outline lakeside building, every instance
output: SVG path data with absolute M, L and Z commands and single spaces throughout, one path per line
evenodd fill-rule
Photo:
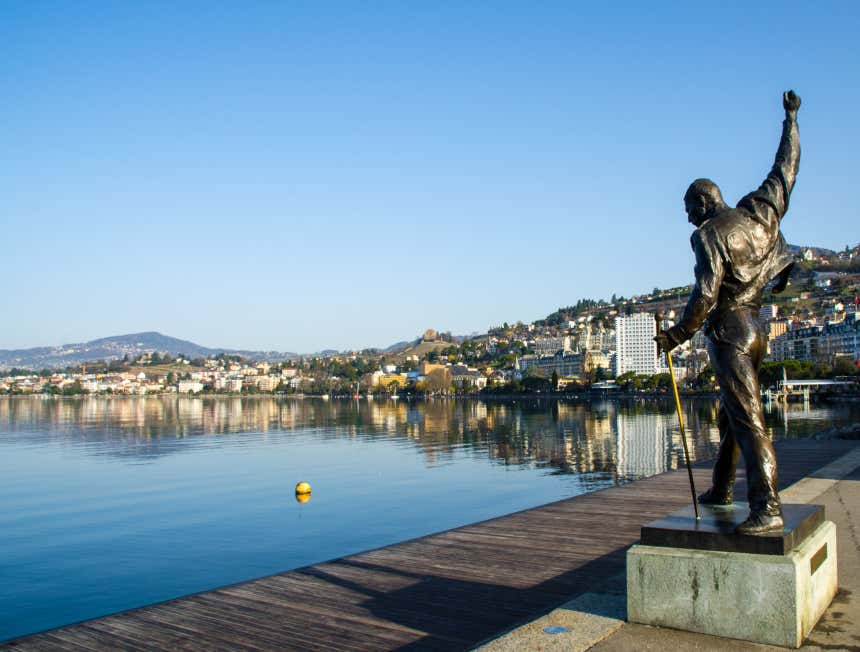
M 769 339 L 774 339 L 788 332 L 791 324 L 788 320 L 782 319 L 777 319 L 767 323 L 766 328 L 766 332 Z
M 180 380 L 177 389 L 178 393 L 197 393 L 202 392 L 204 386 L 202 382 L 195 380 Z
M 586 351 L 584 352 L 566 354 L 561 352 L 548 356 L 527 355 L 519 358 L 517 362 L 518 371 L 523 372 L 530 367 L 536 367 L 540 369 L 548 376 L 555 372 L 561 378 L 582 378 L 587 374 L 601 368 L 610 369 L 610 355 L 597 351 Z
M 487 383 L 487 379 L 479 370 L 460 364 L 455 364 L 450 367 L 451 380 L 453 384 L 459 387 L 469 387 L 477 389 L 483 389 Z
M 770 342 L 771 358 L 777 361 L 791 360 L 832 363 L 836 358 L 849 358 L 855 362 L 860 361 L 860 321 L 855 313 L 848 313 L 842 321 L 828 323 L 824 326 L 810 325 L 785 331 Z
M 383 388 L 389 391 L 405 388 L 408 384 L 408 378 L 406 374 L 395 373 L 389 374 L 382 373 L 378 376 L 374 375 L 375 382 L 373 386 Z
M 768 304 L 761 307 L 759 313 L 759 318 L 762 323 L 769 322 L 777 318 L 778 312 L 778 307 L 773 304 Z
M 615 376 L 628 372 L 633 372 L 638 375 L 652 375 L 658 373 L 658 358 L 654 338 L 656 334 L 656 327 L 654 316 L 649 313 L 638 313 L 628 316 L 616 316 L 615 321 Z
M 615 334 L 614 330 L 606 328 L 602 322 L 595 324 L 584 324 L 580 326 L 577 336 L 577 345 L 580 350 L 591 351 L 609 351 L 614 349 L 615 345 Z
M 254 383 L 259 390 L 265 392 L 272 392 L 277 388 L 280 382 L 279 378 L 275 376 L 266 375 L 264 376 L 259 376 L 256 378 Z
M 771 357 L 777 361 L 794 360 L 810 362 L 815 362 L 819 359 L 820 343 L 822 327 L 813 325 L 787 331 L 774 339 L 771 343 Z
M 435 370 L 442 369 L 447 369 L 447 365 L 443 364 L 436 363 L 432 363 L 426 360 L 425 360 L 420 363 L 419 368 L 420 375 L 425 377 L 429 375 Z
M 776 361 L 795 360 L 802 362 L 824 362 L 831 363 L 838 358 L 849 358 L 855 362 L 860 361 L 860 324 L 855 313 L 848 313 L 841 321 L 828 323 L 823 326 L 815 325 L 804 326 L 783 332 L 769 342 L 771 358 Z
M 767 337 L 766 350 L 766 358 L 773 358 L 773 349 L 772 345 L 775 339 L 786 333 L 789 328 L 790 322 L 785 319 L 777 319 L 763 323 Z
M 856 362 L 860 360 L 860 321 L 855 313 L 851 313 L 841 322 L 826 326 L 822 333 L 820 351 L 831 362 L 840 357 L 846 357 Z
M 572 351 L 572 338 L 569 336 L 560 336 L 558 337 L 541 337 L 535 338 L 533 346 L 536 355 L 553 355 L 560 351 L 566 353 Z

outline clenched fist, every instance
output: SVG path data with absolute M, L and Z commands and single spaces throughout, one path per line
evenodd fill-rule
M 801 99 L 793 90 L 789 90 L 783 93 L 783 104 L 787 117 L 796 117 L 797 112 L 801 104 Z

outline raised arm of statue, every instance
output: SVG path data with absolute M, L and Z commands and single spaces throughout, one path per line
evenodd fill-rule
M 752 213 L 758 220 L 771 229 L 778 229 L 779 223 L 787 211 L 791 192 L 794 186 L 799 166 L 800 152 L 798 129 L 796 119 L 801 100 L 793 91 L 786 91 L 783 96 L 783 104 L 786 116 L 783 125 L 782 136 L 773 167 L 765 180 L 759 188 L 742 199 L 738 205 Z

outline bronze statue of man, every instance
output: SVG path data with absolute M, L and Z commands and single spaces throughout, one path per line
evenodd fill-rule
M 750 515 L 736 530 L 740 534 L 760 534 L 783 530 L 782 508 L 777 490 L 777 465 L 772 443 L 765 428 L 758 373 L 766 348 L 766 337 L 759 320 L 763 289 L 774 280 L 773 292 L 784 290 L 793 261 L 779 226 L 787 210 L 799 165 L 800 151 L 796 118 L 801 99 L 791 90 L 783 94 L 785 116 L 781 140 L 772 169 L 760 187 L 746 196 L 733 208 L 726 205 L 716 184 L 708 179 L 698 179 L 689 186 L 684 198 L 688 220 L 697 228 L 690 239 L 695 257 L 696 282 L 682 317 L 676 325 L 659 333 L 655 339 L 662 350 L 668 351 L 689 339 L 704 325 L 710 358 L 720 390 L 719 426 L 721 441 L 713 472 L 713 486 L 698 498 L 701 504 L 723 505 L 732 503 L 737 458 L 742 451 L 746 465 Z

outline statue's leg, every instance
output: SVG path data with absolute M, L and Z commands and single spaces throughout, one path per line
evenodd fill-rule
M 747 472 L 748 498 L 752 515 L 764 514 L 773 515 L 781 514 L 781 506 L 777 490 L 777 472 L 776 459 L 772 443 L 765 428 L 757 371 L 761 359 L 760 350 L 760 334 L 756 328 L 754 333 L 743 333 L 733 330 L 733 342 L 714 342 L 713 347 L 713 362 L 721 390 L 721 407 L 725 409 L 729 427 L 744 456 Z

